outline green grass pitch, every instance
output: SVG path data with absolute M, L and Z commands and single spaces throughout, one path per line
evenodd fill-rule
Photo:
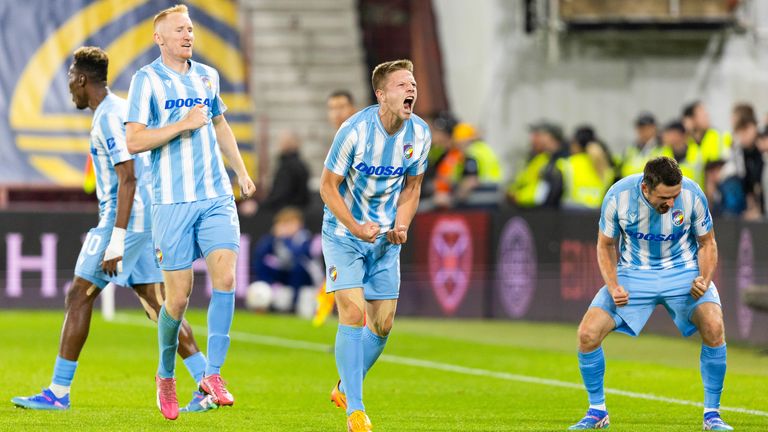
M 202 414 L 182 414 L 176 422 L 164 421 L 155 405 L 154 375 L 157 363 L 156 333 L 152 324 L 137 311 L 119 313 L 117 321 L 107 322 L 95 314 L 89 339 L 81 357 L 72 392 L 72 409 L 67 412 L 40 412 L 18 409 L 9 402 L 13 396 L 34 394 L 49 384 L 63 316 L 61 312 L 4 312 L 0 316 L 1 340 L 0 365 L 4 377 L 0 398 L 0 431 L 151 430 L 345 431 L 345 416 L 329 400 L 329 392 L 337 378 L 332 351 L 335 322 L 318 329 L 294 317 L 256 315 L 241 311 L 236 312 L 231 349 L 222 373 L 236 399 L 236 406 Z M 582 416 L 587 406 L 575 358 L 575 326 L 516 322 L 412 319 L 398 319 L 384 355 L 365 381 L 365 404 L 376 431 L 563 431 Z M 606 387 L 636 394 L 608 394 L 613 431 L 701 431 L 701 407 L 684 403 L 700 403 L 703 392 L 698 369 L 699 343 L 696 335 L 688 340 L 645 335 L 637 339 L 611 334 L 604 345 L 607 358 Z M 739 431 L 768 431 L 768 358 L 754 349 L 731 345 L 729 351 L 723 406 L 742 410 L 722 412 L 725 419 Z M 181 360 L 177 362 L 180 403 L 188 402 L 194 385 Z M 200 345 L 204 347 L 204 311 L 191 311 L 188 316 L 195 329 Z M 663 401 L 652 397 L 675 399 Z

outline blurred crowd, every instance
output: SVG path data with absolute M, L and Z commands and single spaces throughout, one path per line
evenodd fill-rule
M 505 201 L 522 208 L 544 207 L 578 209 L 599 209 L 604 195 L 613 183 L 623 177 L 642 172 L 646 162 L 654 157 L 667 156 L 675 159 L 681 167 L 684 175 L 697 182 L 707 195 L 712 213 L 753 220 L 765 218 L 767 209 L 768 169 L 764 168 L 768 159 L 768 126 L 761 127 L 753 107 L 745 102 L 737 104 L 732 108 L 731 132 L 712 128 L 706 105 L 697 101 L 682 107 L 679 117 L 660 123 L 651 112 L 640 112 L 634 122 L 634 138 L 620 153 L 613 153 L 591 125 L 578 126 L 569 137 L 557 123 L 545 119 L 529 126 L 529 154 L 524 164 L 519 164 L 510 183 L 502 184 L 505 166 L 472 125 L 460 122 L 450 113 L 442 112 L 429 119 L 433 134 L 433 144 L 424 192 L 424 208 L 494 207 Z
M 617 179 L 642 172 L 646 161 L 658 156 L 666 156 L 676 159 L 685 175 L 699 184 L 707 196 L 713 213 L 752 220 L 763 218 L 766 214 L 768 182 L 768 125 L 761 128 L 753 107 L 745 103 L 736 104 L 732 109 L 731 132 L 713 129 L 706 107 L 699 101 L 682 108 L 679 117 L 660 124 L 651 112 L 640 112 L 635 119 L 633 141 L 620 152 L 612 152 L 591 125 L 577 126 L 569 137 L 556 122 L 542 120 L 529 126 L 528 156 L 513 167 L 503 163 L 475 126 L 458 120 L 450 112 L 441 112 L 427 118 L 433 135 L 428 167 L 422 187 L 421 210 L 465 208 L 493 209 L 505 203 L 522 208 L 599 209 L 606 192 Z M 312 314 L 314 304 L 326 304 L 324 317 L 333 307 L 333 298 L 323 298 L 323 269 L 319 245 L 304 226 L 303 215 L 313 199 L 308 184 L 310 170 L 300 155 L 301 143 L 296 133 L 285 131 L 279 135 L 278 147 L 279 151 L 272 188 L 260 202 L 259 211 L 268 211 L 274 216 L 272 230 L 256 242 L 252 255 L 251 280 L 256 281 L 249 291 L 249 306 L 282 311 L 299 311 L 309 308 L 304 314 Z M 336 129 L 357 110 L 352 95 L 345 91 L 336 91 L 327 98 L 328 123 Z M 511 180 L 505 182 L 505 170 L 515 168 Z

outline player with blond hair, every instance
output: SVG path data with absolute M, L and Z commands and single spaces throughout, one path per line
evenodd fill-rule
M 135 153 L 150 151 L 153 195 L 152 223 L 156 258 L 162 270 L 167 295 L 158 319 L 159 365 L 156 377 L 158 407 L 165 418 L 173 420 L 179 415 L 175 384 L 175 356 L 179 330 L 193 285 L 192 262 L 199 257 L 205 258 L 213 286 L 208 312 L 208 364 L 199 388 L 211 396 L 215 404 L 226 406 L 234 405 L 234 398 L 227 389 L 220 373 L 230 345 L 230 331 L 234 310 L 235 267 L 239 250 L 239 223 L 230 182 L 224 166 L 222 154 L 228 159 L 237 176 L 242 195 L 248 198 L 256 188 L 247 173 L 233 133 L 224 116 L 226 108 L 220 96 L 220 77 L 214 68 L 192 60 L 194 28 L 186 6 L 178 5 L 158 13 L 154 20 L 154 41 L 160 49 L 160 58 L 136 72 L 131 82 L 126 123 L 126 137 L 129 151 Z
M 427 167 L 427 155 L 432 141 L 428 125 L 413 113 L 417 92 L 412 63 L 408 60 L 396 60 L 378 65 L 372 73 L 372 84 L 378 103 L 361 110 L 342 124 L 336 135 L 326 159 L 320 182 L 320 192 L 325 205 L 322 233 L 322 247 L 327 269 L 327 291 L 335 293 L 339 314 L 339 322 L 335 346 L 335 357 L 340 380 L 332 391 L 331 398 L 337 405 L 346 409 L 348 430 L 352 432 L 373 430 L 362 401 L 363 379 L 383 351 L 393 324 L 400 285 L 399 261 L 401 245 L 407 241 L 407 234 L 418 205 L 422 180 Z

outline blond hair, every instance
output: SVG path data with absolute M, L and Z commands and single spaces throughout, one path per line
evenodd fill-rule
M 74 64 L 76 68 L 90 79 L 101 82 L 107 82 L 108 58 L 107 53 L 100 48 L 95 46 L 84 46 L 77 49 L 73 54 Z
M 182 4 L 178 4 L 174 6 L 163 10 L 156 14 L 153 21 L 153 26 L 156 28 L 158 24 L 162 21 L 169 15 L 173 13 L 181 13 L 187 15 L 189 15 L 187 6 Z
M 382 63 L 375 67 L 373 71 L 371 80 L 374 92 L 375 90 L 382 89 L 389 74 L 399 70 L 406 70 L 413 73 L 413 63 L 407 59 L 400 59 L 383 63 Z

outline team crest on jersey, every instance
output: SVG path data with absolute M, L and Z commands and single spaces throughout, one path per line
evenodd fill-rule
M 404 155 L 406 159 L 410 159 L 412 156 L 414 151 L 413 149 L 413 145 L 410 143 L 406 143 L 404 146 Z
M 159 249 L 161 248 L 156 248 L 155 253 L 157 262 L 160 263 L 162 263 L 163 259 L 163 255 L 161 250 Z
M 683 224 L 684 220 L 684 214 L 682 210 L 677 209 L 672 212 L 672 221 L 674 226 L 680 226 Z
M 202 76 L 201 79 L 204 85 L 210 90 L 212 90 L 212 84 L 210 78 L 207 76 Z
M 332 281 L 336 281 L 338 275 L 337 270 L 338 269 L 334 266 L 330 266 L 328 270 L 328 273 L 329 277 Z

